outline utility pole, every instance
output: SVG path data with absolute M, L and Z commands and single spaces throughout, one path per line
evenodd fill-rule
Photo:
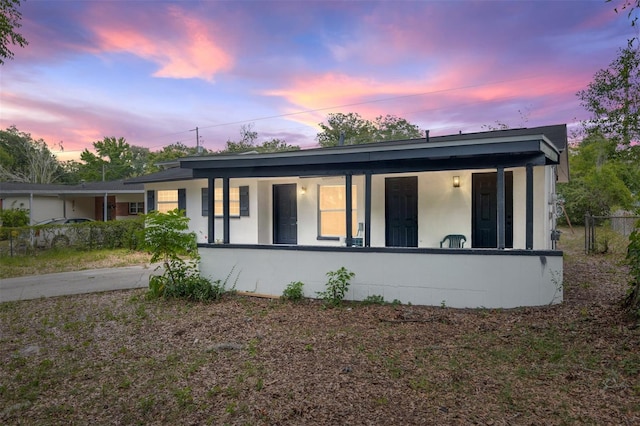
M 201 154 L 202 150 L 202 148 L 200 145 L 199 133 L 198 132 L 199 130 L 197 126 L 195 129 L 191 129 L 190 131 L 195 131 L 196 133 L 196 151 L 198 155 Z

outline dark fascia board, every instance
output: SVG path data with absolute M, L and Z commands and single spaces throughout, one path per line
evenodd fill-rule
M 200 157 L 181 160 L 181 167 L 193 169 L 195 178 L 215 176 L 220 177 L 248 177 L 316 174 L 320 170 L 325 170 L 330 173 L 347 169 L 370 170 L 380 174 L 382 170 L 411 171 L 422 162 L 424 171 L 449 169 L 461 159 L 467 158 L 474 160 L 464 162 L 466 168 L 484 168 L 489 164 L 496 166 L 512 167 L 526 165 L 525 161 L 534 156 L 543 155 L 545 159 L 544 164 L 556 164 L 559 159 L 559 151 L 544 135 L 473 139 L 461 142 L 430 142 L 394 144 L 373 144 L 344 147 L 323 149 L 239 156 Z
M 47 196 L 63 196 L 67 195 L 90 196 L 100 196 L 106 193 L 114 195 L 121 194 L 140 194 L 144 193 L 144 188 L 142 184 L 125 187 L 122 181 L 112 181 L 108 182 L 96 182 L 74 185 L 44 184 L 18 183 L 13 182 L 9 183 L 5 182 L 0 183 L 0 196 L 28 196 L 32 195 Z
M 292 176 L 330 176 L 351 174 L 358 175 L 370 173 L 377 174 L 455 170 L 496 169 L 499 165 L 506 168 L 515 167 L 521 167 L 528 164 L 535 166 L 548 164 L 544 154 L 536 153 L 525 155 L 497 155 L 477 157 L 469 157 L 438 159 L 411 159 L 391 161 L 377 161 L 365 163 L 348 163 L 328 165 L 324 164 L 304 165 L 266 166 L 255 165 L 251 167 L 234 169 L 197 169 L 193 170 L 195 178 L 248 178 L 253 177 L 258 178 Z

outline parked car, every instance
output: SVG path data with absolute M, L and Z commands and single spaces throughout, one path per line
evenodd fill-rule
M 77 235 L 70 231 L 73 225 L 88 222 L 92 222 L 95 220 L 88 218 L 51 218 L 36 223 L 35 238 L 36 246 L 41 247 L 61 247 L 69 245 Z

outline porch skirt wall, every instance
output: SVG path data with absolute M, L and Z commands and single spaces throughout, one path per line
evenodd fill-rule
M 303 281 L 305 297 L 315 298 L 319 292 L 324 290 L 327 280 L 326 273 L 344 267 L 355 273 L 345 300 L 361 300 L 373 295 L 380 295 L 388 302 L 398 300 L 405 304 L 443 306 L 461 308 L 511 308 L 525 306 L 537 306 L 561 303 L 563 299 L 563 261 L 561 252 L 535 252 L 515 250 L 501 253 L 453 252 L 441 251 L 432 253 L 404 251 L 330 250 L 234 247 L 200 247 L 201 260 L 200 269 L 202 274 L 213 279 L 226 280 L 239 291 L 279 296 L 290 282 Z

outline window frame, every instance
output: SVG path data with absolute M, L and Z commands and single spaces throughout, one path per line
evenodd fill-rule
M 322 240 L 339 241 L 341 237 L 346 237 L 346 188 L 344 184 L 317 184 L 317 240 Z M 342 217 L 344 221 L 345 230 L 343 235 L 322 235 L 322 212 L 342 212 Z M 333 187 L 340 188 L 344 191 L 342 196 L 345 200 L 345 204 L 342 208 L 322 209 L 321 203 L 322 189 L 324 187 Z M 356 236 L 358 224 L 357 219 L 358 202 L 357 198 L 357 185 L 352 184 L 352 216 L 354 216 L 352 223 L 352 235 Z
M 143 202 L 128 202 L 129 206 L 128 211 L 129 211 L 129 215 L 133 215 L 144 214 L 145 208 L 145 203 Z

